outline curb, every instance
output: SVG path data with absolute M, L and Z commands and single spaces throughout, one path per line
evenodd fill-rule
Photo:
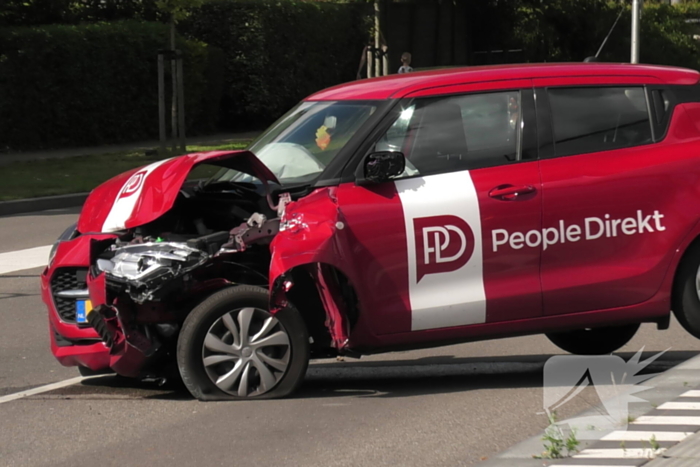
M 575 465 L 584 466 L 598 465 L 607 467 L 617 465 L 640 466 L 649 462 L 649 466 L 669 466 L 674 465 L 680 467 L 681 464 L 669 464 L 663 452 L 656 460 L 632 458 L 622 459 L 591 459 L 571 457 L 560 459 L 536 459 L 531 456 L 541 452 L 543 448 L 542 433 L 515 445 L 478 464 L 481 467 L 501 467 L 524 466 L 530 467 Z M 639 407 L 635 404 L 629 406 L 629 413 L 635 419 L 648 414 L 659 412 L 657 407 L 667 402 L 672 401 L 684 395 L 694 388 L 700 388 L 700 354 L 642 383 L 644 387 L 650 388 L 636 395 L 648 402 Z M 697 440 L 700 435 L 696 433 L 668 450 L 665 454 L 673 454 L 680 447 Z M 596 407 L 578 414 L 576 417 L 604 414 L 606 409 L 601 404 Z M 601 440 L 581 440 L 580 452 L 588 448 Z M 689 465 L 695 466 L 700 464 L 699 458 L 694 458 Z M 700 426 L 696 426 L 693 431 L 700 431 Z
M 0 216 L 5 216 L 54 209 L 59 209 L 82 206 L 86 199 L 89 193 L 72 194 L 55 196 L 42 197 L 0 202 Z

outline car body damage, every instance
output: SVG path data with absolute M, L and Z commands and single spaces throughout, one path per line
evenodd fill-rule
M 201 400 L 281 397 L 291 394 L 303 380 L 310 359 L 421 348 L 485 339 L 542 333 L 564 350 L 588 355 L 609 354 L 626 344 L 643 321 L 668 326 L 671 305 L 686 329 L 700 337 L 700 302 L 687 303 L 684 297 L 696 297 L 700 256 L 698 216 L 677 203 L 698 199 L 697 155 L 700 137 L 695 120 L 700 106 L 700 73 L 672 68 L 596 64 L 515 66 L 442 71 L 357 82 L 318 93 L 291 109 L 245 150 L 198 153 L 160 161 L 111 179 L 91 192 L 77 224 L 58 238 L 42 278 L 42 296 L 48 308 L 52 351 L 62 364 L 97 370 L 111 369 L 122 375 L 160 380 L 176 370 L 192 395 Z M 577 137 L 553 141 L 559 123 Z
M 351 286 L 343 279 L 354 272 L 351 259 L 347 254 L 348 250 L 345 245 L 345 223 L 342 213 L 338 208 L 335 187 L 318 189 L 303 199 L 288 205 L 282 218 L 280 232 L 271 244 L 272 257 L 270 271 L 271 308 L 273 312 L 288 305 L 288 293 L 295 285 L 291 271 L 302 269 L 310 276 L 314 284 L 325 313 L 325 325 L 330 335 L 332 347 L 341 353 L 349 351 L 350 316 L 356 316 L 356 311 L 348 308 L 355 307 L 354 292 L 344 293 L 342 284 L 344 280 L 346 288 Z
M 317 294 L 317 316 L 323 313 L 324 332 L 315 332 L 318 345 L 314 347 L 324 353 L 352 354 L 349 341 L 350 330 L 357 317 L 357 300 L 347 277 L 354 275 L 344 236 L 345 224 L 335 196 L 336 187 L 317 190 L 293 202 L 285 192 L 274 205 L 281 217 L 268 220 L 264 214 L 256 212 L 249 215 L 246 220 L 229 230 L 175 240 L 179 236 L 161 230 L 150 235 L 139 234 L 139 229 L 128 229 L 121 235 L 94 242 L 88 283 L 94 311 L 89 314 L 89 324 L 96 330 L 110 351 L 110 367 L 126 376 L 151 376 L 146 370 L 166 356 L 181 323 L 196 302 L 206 295 L 231 285 L 245 283 L 271 286 L 271 308 L 273 313 L 287 306 L 296 306 L 296 300 L 288 299 L 296 285 L 294 277 L 303 271 L 316 289 L 301 289 L 302 294 Z M 267 280 L 268 263 L 271 274 Z M 246 258 L 247 264 L 238 258 Z
M 198 165 L 205 164 L 233 169 L 256 177 L 264 183 L 271 182 L 279 184 L 274 174 L 250 151 L 215 151 L 204 153 L 196 153 L 156 162 L 150 165 L 123 173 L 104 183 L 91 192 L 83 207 L 77 228 L 81 233 L 94 232 L 110 232 L 137 227 L 153 221 L 162 216 L 172 208 L 185 181 L 192 170 Z
M 239 283 L 266 286 L 270 258 L 269 243 L 279 230 L 278 207 L 281 211 L 289 200 L 287 193 L 276 194 L 273 204 L 270 183 L 279 183 L 273 174 L 249 151 L 218 152 L 193 154 L 158 162 L 116 177 L 94 190 L 86 202 L 77 227 L 81 240 L 89 242 L 89 267 L 86 278 L 90 307 L 81 325 L 93 328 L 108 350 L 106 365 L 123 376 L 163 378 L 162 365 L 171 362 L 179 329 L 184 319 L 199 300 L 218 290 Z M 214 165 L 251 175 L 263 183 L 187 184 L 186 180 L 190 172 L 200 164 Z M 112 204 L 104 203 L 104 199 L 114 199 Z

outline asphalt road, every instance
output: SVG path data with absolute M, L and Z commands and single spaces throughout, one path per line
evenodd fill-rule
M 548 423 L 542 412 L 542 367 L 549 356 L 562 353 L 541 335 L 374 356 L 357 360 L 319 362 L 312 364 L 301 391 L 294 398 L 276 401 L 203 403 L 195 401 L 180 387 L 163 387 L 111 377 L 101 377 L 61 389 L 0 404 L 0 466 L 150 465 L 171 467 L 176 465 L 277 466 L 378 466 L 383 465 L 448 466 L 473 464 L 541 431 Z M 45 311 L 39 294 L 39 267 L 0 275 L 0 396 L 78 376 L 75 369 L 61 367 L 50 355 Z M 48 245 L 76 218 L 77 209 L 0 218 L 0 253 Z M 700 352 L 700 343 L 673 322 L 669 331 L 660 332 L 646 324 L 620 354 L 625 358 L 643 347 L 648 353 L 671 349 L 653 364 L 652 371 L 662 371 Z M 594 392 L 583 392 L 560 410 L 559 417 L 567 418 L 598 403 Z

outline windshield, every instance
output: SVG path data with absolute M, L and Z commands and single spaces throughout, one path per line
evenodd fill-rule
M 299 184 L 312 182 L 336 156 L 358 130 L 377 109 L 379 102 L 373 101 L 317 101 L 315 102 L 302 102 L 278 120 L 248 148 L 271 170 L 282 184 Z M 226 168 L 215 175 L 211 182 L 250 182 L 256 180 L 254 177 Z

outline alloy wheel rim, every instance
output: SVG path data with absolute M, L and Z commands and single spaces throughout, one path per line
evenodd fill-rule
M 696 294 L 697 294 L 699 301 L 700 299 L 700 267 L 699 267 L 696 273 Z
M 288 334 L 278 319 L 265 310 L 251 307 L 247 307 L 226 312 L 214 322 L 205 335 L 202 351 L 202 359 L 205 371 L 210 379 L 218 388 L 226 393 L 240 397 L 258 396 L 268 392 L 275 387 L 286 373 L 291 360 L 291 347 Z

